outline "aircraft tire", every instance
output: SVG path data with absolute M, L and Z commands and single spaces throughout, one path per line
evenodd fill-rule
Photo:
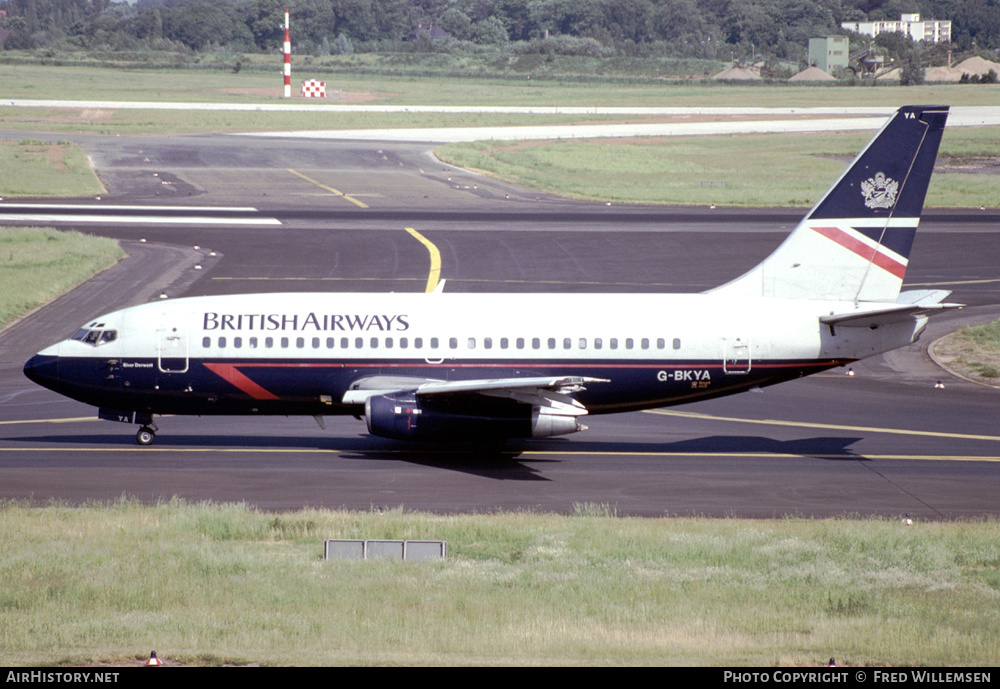
M 141 446 L 148 446 L 153 444 L 155 440 L 155 431 L 148 427 L 144 426 L 137 432 L 136 437 L 137 443 Z

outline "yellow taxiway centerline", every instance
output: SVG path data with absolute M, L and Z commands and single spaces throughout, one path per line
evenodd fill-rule
M 89 417 L 63 418 L 61 419 L 42 419 L 16 420 L 0 421 L 0 425 L 36 424 L 49 423 L 70 423 L 92 421 L 100 420 L 95 416 L 91 416 Z
M 647 451 L 614 451 L 530 450 L 522 452 L 516 460 L 529 461 L 534 458 L 555 457 L 653 457 L 668 459 L 685 458 L 747 460 L 774 459 L 827 459 L 869 461 L 882 460 L 936 461 L 1000 463 L 999 456 L 951 455 L 859 454 L 831 454 L 747 452 Z M 131 447 L 0 447 L 0 453 L 36 453 L 40 452 L 77 453 L 129 453 L 226 454 L 322 454 L 359 453 L 358 449 L 318 448 L 230 448 L 208 447 L 201 448 L 179 447 L 145 447 L 136 445 Z M 392 450 L 378 449 L 377 453 L 404 456 L 418 455 L 469 454 L 461 451 L 443 452 L 439 450 Z
M 768 419 L 750 419 L 735 417 L 723 417 L 691 412 L 671 411 L 657 409 L 644 411 L 648 413 L 692 419 L 715 421 L 737 422 L 753 424 L 833 430 L 871 432 L 884 434 L 905 435 L 958 439 L 992 441 L 1000 441 L 1000 436 L 968 434 L 873 427 L 787 421 Z
M 436 246 L 413 228 L 406 227 L 406 231 L 424 245 L 430 253 L 430 268 L 429 275 L 427 280 L 425 292 L 430 293 L 434 292 L 437 287 L 440 278 L 441 268 L 441 260 L 440 253 Z
M 288 169 L 289 172 L 309 182 L 338 196 L 341 196 L 353 203 L 362 208 L 368 208 L 368 206 L 362 202 L 338 190 L 323 184 L 293 169 Z

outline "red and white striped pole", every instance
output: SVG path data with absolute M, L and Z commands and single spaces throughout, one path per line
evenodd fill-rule
M 284 98 L 291 98 L 291 54 L 289 32 L 289 11 L 286 7 L 285 12 L 285 21 L 284 52 Z

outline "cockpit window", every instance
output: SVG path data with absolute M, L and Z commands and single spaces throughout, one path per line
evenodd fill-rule
M 90 327 L 84 327 L 79 330 L 73 335 L 71 339 L 93 346 L 100 346 L 117 340 L 117 330 L 107 330 L 93 329 Z

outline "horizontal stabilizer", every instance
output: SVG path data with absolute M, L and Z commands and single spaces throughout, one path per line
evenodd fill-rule
M 932 307 L 940 304 L 951 294 L 951 290 L 909 290 L 900 293 L 896 301 L 899 304 L 905 304 L 918 305 Z M 950 305 L 953 306 L 961 306 L 959 305 Z
M 876 327 L 905 320 L 917 314 L 955 308 L 962 308 L 964 304 L 948 303 L 941 303 L 952 292 L 945 290 L 915 290 L 901 293 L 896 305 L 880 305 L 874 308 L 860 308 L 854 311 L 821 316 L 819 320 L 826 325 L 839 325 L 849 327 Z

